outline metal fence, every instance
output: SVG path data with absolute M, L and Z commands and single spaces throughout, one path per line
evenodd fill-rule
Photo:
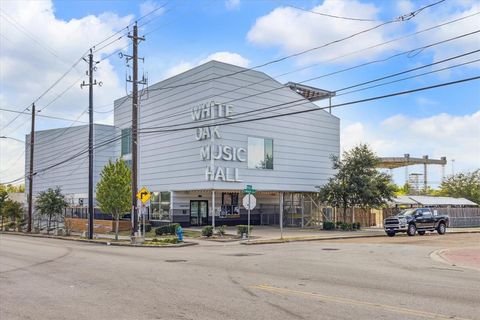
M 435 207 L 431 210 L 436 210 L 440 214 L 445 214 L 449 216 L 450 223 L 450 227 L 480 227 L 480 208 L 435 208 Z M 387 208 L 383 210 L 383 214 L 384 218 L 397 214 L 401 210 L 397 208 Z

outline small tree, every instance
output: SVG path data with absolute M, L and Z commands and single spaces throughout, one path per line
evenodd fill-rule
M 65 200 L 65 196 L 61 193 L 61 189 L 58 187 L 54 189 L 50 188 L 45 191 L 40 192 L 37 197 L 35 207 L 38 211 L 41 216 L 48 216 L 47 233 L 49 235 L 52 217 L 56 217 L 61 215 L 68 204 Z
M 344 152 L 341 159 L 332 155 L 333 169 L 338 171 L 319 191 L 319 197 L 321 201 L 335 207 L 339 207 L 343 209 L 343 219 L 345 222 L 347 208 L 357 206 L 363 209 L 381 206 L 394 195 L 395 188 L 391 183 L 390 176 L 384 173 L 379 172 L 376 168 L 379 160 L 366 144 L 360 144 L 352 149 Z
M 3 220 L 3 216 L 11 221 L 16 226 L 20 225 L 17 221 L 22 218 L 23 212 L 23 210 L 22 203 L 8 199 L 4 203 L 2 220 Z
M 7 191 L 3 188 L 0 188 L 0 213 L 2 226 L 2 230 L 4 230 L 4 210 L 5 202 L 7 201 L 8 195 Z
M 131 204 L 131 171 L 124 161 L 120 159 L 114 163 L 110 161 L 103 169 L 100 176 L 100 180 L 97 185 L 96 194 L 96 198 L 102 212 L 111 214 L 115 221 L 115 240 L 118 240 L 119 219 L 127 212 L 129 212 Z
M 462 197 L 474 202 L 480 205 L 480 168 L 472 172 L 462 173 L 450 176 L 443 181 L 440 186 L 439 195 L 445 196 L 458 197 Z

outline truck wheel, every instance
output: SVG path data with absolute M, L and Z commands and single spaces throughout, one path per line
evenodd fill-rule
M 416 226 L 414 224 L 410 224 L 408 227 L 408 228 L 407 232 L 408 236 L 414 236 L 416 232 Z
M 387 235 L 390 237 L 394 237 L 395 236 L 395 232 L 394 231 L 391 231 L 387 232 Z
M 441 223 L 440 223 L 437 229 L 438 234 L 441 235 L 445 234 L 446 230 L 446 226 L 443 222 Z
M 418 231 L 418 234 L 422 236 L 425 235 L 425 231 Z

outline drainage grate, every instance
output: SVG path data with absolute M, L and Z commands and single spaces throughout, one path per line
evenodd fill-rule
M 228 254 L 225 256 L 234 256 L 241 257 L 248 256 L 252 256 L 263 255 L 260 253 L 235 253 L 233 254 Z
M 171 263 L 186 262 L 187 262 L 187 260 L 179 259 L 173 259 L 169 260 L 165 260 L 165 262 Z
M 336 248 L 322 248 L 322 250 L 329 251 L 336 251 L 340 249 Z

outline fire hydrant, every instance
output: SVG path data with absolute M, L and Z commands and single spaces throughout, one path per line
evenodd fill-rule
M 179 242 L 183 242 L 183 230 L 181 226 L 179 226 L 176 231 L 178 240 Z

